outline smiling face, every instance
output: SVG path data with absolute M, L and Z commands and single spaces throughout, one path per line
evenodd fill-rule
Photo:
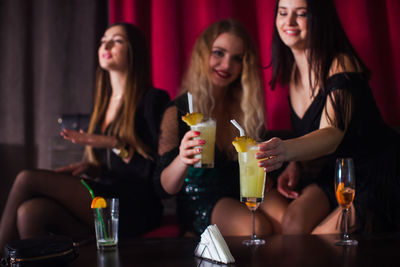
M 126 71 L 128 68 L 128 54 L 129 44 L 128 44 L 126 32 L 123 26 L 117 25 L 118 26 L 113 26 L 106 30 L 106 31 L 101 39 L 101 44 L 98 50 L 99 65 L 103 69 L 109 71 Z
M 224 88 L 230 85 L 234 81 L 238 78 L 241 73 L 242 69 L 242 63 L 244 50 L 243 46 L 243 40 L 235 35 L 228 33 L 222 33 L 217 37 L 212 46 L 211 53 L 209 60 L 209 66 L 210 76 L 212 84 L 215 88 Z
M 305 45 L 307 33 L 307 4 L 305 0 L 279 0 L 278 10 L 276 16 L 276 26 L 280 37 L 284 44 L 293 50 L 295 49 L 305 50 Z

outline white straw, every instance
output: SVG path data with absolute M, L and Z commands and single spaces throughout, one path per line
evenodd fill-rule
M 193 99 L 192 94 L 188 92 L 187 94 L 188 98 L 188 101 L 189 113 L 193 113 Z
M 240 134 L 240 136 L 245 136 L 245 132 L 243 128 L 236 122 L 237 121 L 233 119 L 229 121 L 239 130 Z

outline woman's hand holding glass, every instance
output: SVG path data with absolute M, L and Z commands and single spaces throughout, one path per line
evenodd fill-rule
M 184 136 L 181 141 L 181 143 L 179 149 L 179 153 L 178 157 L 184 164 L 188 165 L 192 165 L 200 160 L 201 159 L 195 158 L 194 157 L 194 156 L 201 153 L 202 149 L 197 147 L 199 146 L 203 146 L 205 144 L 205 140 L 193 140 L 193 138 L 200 136 L 200 132 L 196 131 L 188 131 Z
M 261 160 L 259 163 L 259 167 L 263 167 L 265 172 L 270 172 L 281 168 L 287 157 L 287 148 L 283 140 L 279 138 L 275 137 L 274 138 L 259 144 L 259 151 L 256 156 L 256 158 Z

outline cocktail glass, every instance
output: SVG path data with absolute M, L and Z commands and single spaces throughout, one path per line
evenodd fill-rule
M 192 166 L 195 168 L 213 168 L 214 166 L 215 139 L 216 133 L 216 120 L 212 118 L 203 119 L 203 121 L 195 125 L 191 126 L 191 130 L 200 132 L 200 135 L 198 137 L 194 138 L 195 140 L 200 139 L 205 140 L 205 144 L 203 146 L 199 146 L 196 148 L 202 148 L 201 154 L 195 155 L 195 158 L 201 159 Z
M 255 212 L 263 200 L 264 196 L 264 191 L 266 175 L 263 169 L 258 166 L 258 160 L 254 157 L 258 151 L 258 145 L 248 147 L 247 152 L 238 152 L 238 156 L 240 172 L 240 199 L 242 203 L 243 201 L 252 213 L 252 232 L 251 239 L 243 241 L 243 245 L 244 244 L 248 246 L 257 245 L 261 245 L 265 244 L 265 240 L 257 238 L 255 232 Z
M 344 231 L 343 232 L 342 239 L 336 243 L 336 245 L 345 246 L 357 246 L 359 241 L 350 239 L 348 233 L 348 219 L 347 215 L 350 209 L 355 196 L 355 185 L 354 164 L 352 158 L 339 158 L 336 160 L 335 179 L 335 191 L 338 204 L 342 207 L 342 219 Z

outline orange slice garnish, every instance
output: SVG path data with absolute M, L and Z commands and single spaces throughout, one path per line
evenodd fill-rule
M 188 113 L 184 116 L 182 116 L 182 120 L 189 126 L 193 126 L 201 122 L 203 118 L 203 114 L 195 112 L 193 113 Z
M 336 192 L 336 197 L 339 204 L 343 203 L 344 201 L 342 194 L 342 192 L 344 189 L 344 184 L 345 183 L 341 182 L 338 184 L 335 194 Z
M 242 137 L 235 137 L 235 139 L 232 143 L 234 146 L 237 152 L 247 152 L 249 146 L 255 145 L 256 143 L 256 142 L 253 138 L 245 136 L 240 136 Z
M 102 197 L 96 196 L 98 197 L 96 197 L 92 200 L 91 207 L 92 209 L 99 208 L 105 208 L 107 207 L 107 203 L 105 199 Z

